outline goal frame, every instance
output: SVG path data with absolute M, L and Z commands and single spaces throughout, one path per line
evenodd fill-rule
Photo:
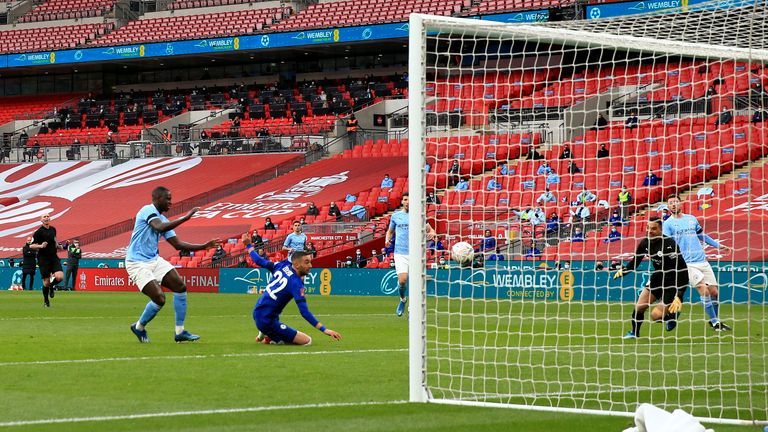
M 768 63 L 768 50 L 760 50 L 629 36 L 602 34 L 597 39 L 591 32 L 536 25 L 499 23 L 490 21 L 427 15 L 414 13 L 409 16 L 409 64 L 408 68 L 409 94 L 409 160 L 408 165 L 410 200 L 409 205 L 409 258 L 411 271 L 409 275 L 409 402 L 515 409 L 554 412 L 632 417 L 636 413 L 632 412 L 484 402 L 432 398 L 427 386 L 426 317 L 426 227 L 425 212 L 426 186 L 426 147 L 425 142 L 426 120 L 425 91 L 426 85 L 426 44 L 428 32 L 471 30 L 473 35 L 494 37 L 518 35 L 522 37 L 534 38 L 538 41 L 588 48 L 610 47 L 630 51 L 643 51 L 642 47 L 653 43 L 654 52 L 663 52 L 672 55 L 699 57 L 726 58 L 730 60 Z M 697 417 L 701 422 L 722 424 L 747 425 L 768 424 L 768 421 Z

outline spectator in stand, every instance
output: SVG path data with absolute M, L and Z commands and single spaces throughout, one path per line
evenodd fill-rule
M 440 198 L 435 195 L 434 191 L 430 191 L 427 195 L 426 199 L 426 203 L 429 204 L 441 204 Z
M 553 171 L 548 162 L 546 161 L 542 163 L 537 170 L 536 174 L 539 175 L 547 175 Z
M 597 159 L 609 157 L 609 151 L 606 146 L 605 144 L 601 144 L 600 148 L 597 153 Z
M 72 153 L 74 158 L 79 159 L 80 159 L 81 151 L 81 145 L 80 141 L 76 138 L 75 137 L 72 144 L 70 149 Z
M 456 185 L 456 190 L 464 190 L 464 191 L 468 190 L 469 186 L 469 185 L 468 181 L 464 178 L 463 178 L 459 180 L 459 181 Z
M 355 195 L 351 194 L 348 193 L 345 198 L 345 202 L 355 202 L 357 201 L 357 197 Z
M 572 153 L 570 148 L 568 144 L 565 144 L 559 158 L 562 159 L 571 159 L 572 157 Z
M 536 226 L 542 224 L 546 222 L 546 218 L 544 212 L 538 207 L 528 211 L 529 212 L 528 220 L 532 226 Z
M 230 134 L 235 136 L 239 136 L 240 134 L 241 119 L 239 115 L 236 115 L 233 119 L 230 128 Z
M 604 117 L 603 113 L 599 113 L 598 118 L 597 118 L 593 128 L 591 129 L 594 130 L 599 130 L 604 128 L 608 126 L 608 122 L 606 118 Z
M 251 238 L 251 242 L 254 248 L 258 249 L 259 248 L 264 244 L 264 241 L 260 234 L 258 234 L 258 230 L 254 230 L 252 233 Z
M 497 246 L 497 242 L 490 229 L 485 229 L 484 237 L 481 241 L 480 245 L 478 249 L 481 252 L 490 251 L 494 251 Z
M 23 158 L 23 162 L 32 162 L 34 161 L 34 157 L 36 156 L 40 146 L 39 147 L 39 143 L 36 139 L 32 147 L 27 147 L 23 150 L 22 154 Z
M 429 173 L 431 169 L 431 165 L 428 163 L 426 163 L 425 166 L 425 172 L 428 173 Z
M 194 256 L 194 252 L 189 250 L 181 249 L 179 251 L 179 257 L 181 258 L 188 257 L 192 257 Z
M 381 189 L 389 188 L 390 189 L 394 187 L 394 183 L 393 179 L 388 175 L 390 174 L 385 174 L 380 186 Z
M 544 192 L 538 197 L 536 201 L 538 204 L 555 203 L 557 202 L 557 199 L 555 195 L 551 192 L 549 188 L 546 188 Z
M 643 182 L 643 186 L 655 186 L 659 184 L 661 181 L 663 179 L 657 176 L 651 171 L 649 171 L 648 175 L 644 178 Z
M 613 211 L 608 221 L 612 226 L 616 227 L 621 226 L 623 225 L 623 221 L 618 211 Z
M 346 119 L 346 131 L 349 138 L 350 148 L 354 147 L 357 143 L 358 121 L 353 113 Z
M 567 169 L 570 174 L 574 174 L 581 173 L 582 171 L 576 164 L 574 161 L 570 161 L 568 165 Z
M 665 205 L 664 208 L 660 209 L 662 214 L 661 217 L 662 221 L 666 221 L 671 215 L 671 214 L 669 210 Z
M 714 96 L 718 94 L 717 90 L 714 84 L 710 86 L 709 87 L 706 92 L 706 96 L 709 97 Z
M 219 244 L 211 258 L 211 262 L 214 263 L 220 262 L 222 260 L 226 257 L 226 252 L 223 248 L 221 244 Z
M 626 219 L 629 206 L 631 204 L 632 196 L 628 190 L 626 185 L 623 185 L 621 190 L 618 194 L 617 200 L 619 204 L 620 215 L 622 219 Z
M 597 200 L 597 196 L 588 189 L 585 186 L 582 191 L 577 195 L 576 200 L 576 205 L 583 205 L 589 202 L 594 202 Z
M 273 222 L 272 222 L 270 217 L 267 217 L 265 220 L 264 230 L 277 230 L 277 228 Z
M 379 253 L 377 253 L 376 249 L 372 249 L 370 258 L 368 259 L 371 260 L 380 261 L 380 257 Z
M 162 134 L 162 138 L 163 142 L 168 143 L 170 143 L 172 140 L 172 136 L 171 134 L 167 129 L 163 129 Z
M 570 212 L 572 221 L 574 223 L 582 223 L 588 221 L 591 215 L 591 211 L 587 205 L 578 205 Z
M 503 187 L 501 183 L 494 177 L 492 177 L 489 181 L 487 185 L 487 190 L 490 191 L 497 191 L 502 190 Z
M 574 230 L 571 240 L 571 242 L 583 242 L 585 241 L 585 237 L 583 233 L 581 228 L 577 227 Z
M 495 253 L 489 255 L 486 261 L 505 261 L 505 257 L 501 252 L 500 248 L 498 246 L 495 250 Z
M 715 126 L 723 125 L 727 125 L 731 123 L 733 119 L 733 115 L 731 111 L 725 106 L 723 106 L 721 111 L 714 123 Z
M 257 250 L 257 254 L 261 257 L 265 259 L 268 259 L 268 255 L 265 250 L 264 248 L 260 248 Z
M 530 145 L 528 151 L 526 155 L 526 160 L 539 160 L 543 159 L 543 156 L 538 152 L 534 146 L 535 145 Z
M 367 258 L 364 257 L 361 250 L 360 249 L 356 249 L 356 253 L 354 259 L 354 266 L 358 268 L 364 268 L 367 266 L 368 262 Z
M 18 143 L 18 147 L 26 147 L 27 144 L 29 139 L 26 129 L 22 130 L 21 134 L 19 136 Z
M 559 184 L 560 182 L 560 178 L 558 174 L 554 171 L 547 175 L 546 181 L 546 185 Z
M 756 110 L 751 119 L 751 123 L 755 124 L 765 122 L 768 117 L 768 111 L 764 111 L 757 109 L 759 110 Z
M 555 233 L 560 230 L 559 229 L 559 217 L 556 212 L 553 211 L 547 219 L 546 222 L 546 231 L 548 234 Z
M 336 221 L 341 221 L 342 217 L 342 213 L 334 201 L 330 205 L 329 211 L 328 215 L 336 217 Z
M 304 216 L 302 216 L 301 218 L 300 216 L 299 222 L 302 226 L 307 224 Z
M 293 125 L 297 126 L 303 124 L 303 117 L 301 112 L 299 111 L 293 111 L 292 114 Z
M 441 240 L 440 240 L 438 236 L 435 236 L 432 240 L 428 240 L 426 246 L 427 250 L 433 250 L 440 251 L 445 250 L 445 247 Z
M 630 113 L 625 122 L 625 128 L 628 129 L 633 129 L 638 127 L 639 125 L 639 120 L 638 116 L 637 111 L 633 109 Z
M 379 256 L 378 255 L 379 261 L 383 261 L 388 255 L 387 248 L 381 248 Z
M 319 208 L 316 207 L 314 202 L 310 202 L 310 204 L 307 209 L 306 215 L 309 216 L 319 216 L 320 212 Z
M 609 243 L 621 240 L 621 233 L 618 231 L 616 226 L 612 226 L 610 231 L 608 235 L 608 238 L 603 240 L 604 243 Z
M 305 252 L 311 254 L 314 259 L 317 255 L 317 251 L 313 243 L 314 242 L 309 241 L 306 245 Z
M 454 160 L 448 170 L 448 186 L 450 187 L 455 185 L 459 182 L 460 178 L 460 165 L 458 161 Z

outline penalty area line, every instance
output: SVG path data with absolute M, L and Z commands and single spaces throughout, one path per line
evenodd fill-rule
M 387 405 L 404 404 L 408 402 L 404 400 L 394 400 L 390 401 L 348 402 L 290 405 L 246 407 L 238 408 L 230 408 L 184 411 L 147 413 L 105 416 L 60 418 L 33 420 L 24 420 L 5 422 L 0 422 L 0 427 L 6 427 L 38 425 L 72 423 L 116 421 L 121 420 L 131 420 L 151 418 L 171 417 L 195 415 L 211 415 L 277 411 L 299 409 L 331 408 L 344 407 L 376 406 Z

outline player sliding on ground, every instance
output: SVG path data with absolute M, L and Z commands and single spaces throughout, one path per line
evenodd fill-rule
M 385 246 L 390 247 L 393 237 L 395 241 L 394 252 L 395 269 L 398 277 L 398 288 L 400 301 L 396 309 L 396 315 L 402 316 L 406 303 L 406 284 L 408 279 L 409 263 L 409 217 L 408 213 L 409 207 L 409 196 L 407 192 L 403 194 L 401 202 L 403 209 L 394 213 L 391 218 L 388 230 L 385 236 Z M 435 230 L 428 224 L 426 224 L 426 235 L 428 240 L 432 240 L 435 236 Z
M 136 216 L 135 224 L 126 255 L 125 266 L 131 282 L 136 284 L 141 291 L 150 299 L 138 321 L 129 328 L 142 344 L 150 342 L 145 327 L 165 304 L 165 296 L 161 285 L 172 291 L 174 296 L 175 322 L 175 342 L 197 341 L 200 337 L 185 330 L 184 325 L 187 309 L 187 298 L 186 285 L 174 267 L 160 256 L 158 248 L 159 238 L 164 237 L 176 250 L 200 250 L 212 248 L 221 243 L 221 239 L 213 239 L 204 244 L 192 244 L 181 241 L 176 236 L 174 229 L 191 218 L 199 210 L 195 207 L 184 216 L 174 221 L 169 221 L 163 214 L 170 209 L 172 201 L 171 191 L 164 187 L 156 187 L 152 193 L 152 203 L 141 208 Z
M 256 341 L 262 343 L 310 345 L 312 341 L 311 337 L 280 322 L 280 315 L 287 304 L 294 299 L 303 318 L 320 331 L 336 340 L 341 340 L 342 336 L 337 332 L 327 328 L 313 316 L 308 307 L 305 295 L 303 279 L 310 271 L 312 267 L 312 255 L 302 251 L 294 251 L 290 259 L 274 263 L 263 258 L 256 253 L 247 233 L 242 236 L 243 244 L 247 244 L 247 251 L 255 264 L 270 271 L 272 278 L 254 307 L 253 318 L 259 331 Z
M 676 327 L 676 314 L 680 311 L 683 296 L 688 286 L 688 271 L 684 260 L 676 243 L 669 237 L 662 235 L 662 223 L 660 218 L 654 217 L 649 220 L 647 228 L 647 237 L 642 239 L 638 245 L 634 257 L 614 275 L 614 279 L 619 278 L 631 271 L 635 270 L 644 257 L 649 257 L 653 267 L 649 285 L 643 289 L 632 312 L 631 319 L 631 329 L 624 337 L 625 339 L 636 338 L 640 337 L 640 329 L 644 319 L 644 315 L 649 306 L 657 300 L 662 300 L 651 312 L 652 320 L 658 321 L 664 318 L 669 332 Z
M 730 248 L 721 244 L 703 232 L 702 228 L 694 216 L 682 213 L 682 203 L 678 195 L 673 194 L 668 198 L 667 203 L 671 215 L 663 224 L 663 234 L 673 238 L 678 245 L 687 264 L 690 282 L 696 289 L 700 295 L 704 309 L 709 319 L 710 326 L 718 332 L 731 330 L 731 327 L 719 321 L 718 285 L 711 266 L 707 261 L 701 241 L 713 247 L 730 252 Z

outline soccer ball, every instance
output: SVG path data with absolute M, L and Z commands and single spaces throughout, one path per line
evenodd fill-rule
M 457 243 L 452 246 L 451 250 L 452 254 L 451 253 L 452 259 L 461 264 L 465 264 L 471 262 L 474 257 L 474 251 L 472 246 L 467 242 L 462 241 Z

